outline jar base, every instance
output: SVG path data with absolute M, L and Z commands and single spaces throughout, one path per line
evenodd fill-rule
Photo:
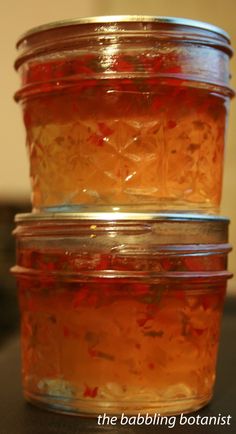
M 104 414 L 121 418 L 123 412 L 126 416 L 149 415 L 163 415 L 168 416 L 177 415 L 195 412 L 205 406 L 210 402 L 212 395 L 203 396 L 190 398 L 178 399 L 167 402 L 163 401 L 157 401 L 148 403 L 144 401 L 126 403 L 123 401 L 104 402 L 99 401 L 93 402 L 85 400 L 66 398 L 56 396 L 42 395 L 25 392 L 24 394 L 26 401 L 33 405 L 49 411 L 71 415 L 96 418 L 99 414 Z

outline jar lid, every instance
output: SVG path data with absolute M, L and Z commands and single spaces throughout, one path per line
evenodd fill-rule
M 49 31 L 64 27 L 69 27 L 79 25 L 93 24 L 126 23 L 131 23 L 129 22 L 138 23 L 153 23 L 171 25 L 173 28 L 177 26 L 190 27 L 208 31 L 212 32 L 225 38 L 229 43 L 230 38 L 227 32 L 220 28 L 212 24 L 190 19 L 174 17 L 158 16 L 134 15 L 115 15 L 111 16 L 102 16 L 81 18 L 69 19 L 53 22 L 33 28 L 22 35 L 17 42 L 17 46 L 25 39 L 29 37 L 40 33 Z M 117 31 L 117 28 L 114 28 L 113 31 Z M 112 31 L 110 28 L 109 31 Z
M 228 243 L 228 228 L 229 220 L 224 217 L 212 215 L 207 215 L 174 213 L 121 213 L 117 212 L 107 213 L 103 212 L 83 213 L 48 213 L 17 214 L 15 218 L 17 225 L 14 234 L 18 237 L 29 237 L 46 236 L 50 238 L 57 237 L 61 237 L 65 239 L 86 236 L 93 238 L 99 236 L 100 242 L 103 237 L 106 244 L 109 239 L 115 239 L 119 238 L 121 244 L 126 243 L 128 239 L 137 237 L 138 243 L 179 244 L 207 244 Z
M 227 217 L 215 215 L 186 213 L 169 213 L 165 212 L 155 213 L 137 212 L 139 213 L 131 212 L 133 213 L 125 212 L 115 212 L 56 212 L 34 213 L 29 213 L 17 214 L 15 217 L 15 222 L 41 222 L 45 221 L 54 223 L 57 221 L 82 221 L 86 222 L 87 220 L 92 221 L 161 221 L 192 222 L 213 222 L 224 225 L 229 223 L 229 219 Z
M 196 278 L 196 284 L 201 279 L 212 284 L 213 280 L 225 279 L 231 276 L 226 270 L 226 259 L 231 247 L 228 243 L 228 218 L 206 215 L 160 213 L 156 214 L 136 213 L 113 213 L 93 213 L 21 214 L 16 216 L 17 227 L 14 231 L 19 251 L 25 248 L 43 255 L 52 251 L 54 256 L 62 252 L 68 260 L 74 255 L 81 258 L 81 270 L 67 272 L 63 269 L 58 275 L 61 279 L 63 274 L 66 278 L 85 280 L 98 278 L 146 279 L 151 277 L 152 279 L 169 278 L 181 281 Z M 17 274 L 24 274 L 29 276 L 33 273 L 42 273 L 37 269 L 30 270 L 20 262 L 12 271 Z M 173 270 L 159 270 L 159 257 L 175 261 Z M 193 269 L 182 269 L 181 258 L 193 257 L 193 264 L 199 265 L 193 265 Z M 84 271 L 84 260 L 91 263 Z M 104 257 L 109 257 L 109 265 L 104 261 Z M 100 261 L 96 268 L 93 261 Z M 141 264 L 137 270 L 136 264 Z

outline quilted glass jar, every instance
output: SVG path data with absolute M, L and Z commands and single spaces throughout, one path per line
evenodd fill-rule
M 230 249 L 227 236 L 228 220 L 221 218 L 171 215 L 119 214 L 61 214 L 55 215 L 19 215 L 16 220 L 17 264 L 13 269 L 18 285 L 21 316 L 21 329 L 23 386 L 26 399 L 35 404 L 55 411 L 94 416 L 104 412 L 119 415 L 123 412 L 127 414 L 148 413 L 174 414 L 196 410 L 209 402 L 213 392 L 221 318 L 227 279 L 231 276 L 227 269 L 227 255 Z
M 32 188 L 32 202 L 35 210 L 67 211 L 112 211 L 113 207 L 119 207 L 121 211 L 154 211 L 164 209 L 188 209 L 217 212 L 221 197 L 225 132 L 229 98 L 234 94 L 229 87 L 229 58 L 232 53 L 228 35 L 222 30 L 209 24 L 189 20 L 157 17 L 123 16 L 64 21 L 36 28 L 22 36 L 18 42 L 19 56 L 15 65 L 21 76 L 21 88 L 16 94 L 16 100 L 21 102 L 26 130 Z

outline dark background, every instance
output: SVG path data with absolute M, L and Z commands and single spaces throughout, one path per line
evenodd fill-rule
M 12 266 L 15 265 L 15 240 L 12 234 L 15 225 L 14 222 L 14 217 L 16 213 L 25 212 L 30 212 L 30 203 L 14 203 L 10 202 L 8 203 L 0 203 L 0 353 L 4 341 L 18 328 L 19 320 L 16 284 L 14 276 L 9 271 Z

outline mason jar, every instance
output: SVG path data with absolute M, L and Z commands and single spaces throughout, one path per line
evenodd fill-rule
M 179 18 L 136 16 L 109 16 L 64 21 L 35 28 L 21 37 L 17 44 L 19 56 L 14 65 L 21 76 L 21 88 L 16 92 L 15 99 L 21 103 L 23 113 L 29 159 L 32 191 L 32 202 L 34 210 L 91 212 L 96 211 L 111 212 L 115 206 L 124 212 L 154 212 L 162 210 L 191 210 L 217 213 L 221 197 L 224 148 L 229 99 L 234 95 L 229 85 L 229 59 L 232 53 L 229 37 L 226 32 L 210 24 Z
M 227 256 L 230 249 L 228 242 L 228 220 L 222 217 L 169 214 L 120 213 L 56 214 L 18 214 L 16 221 L 17 264 L 12 270 L 17 280 L 21 318 L 22 371 L 24 392 L 26 400 L 50 410 L 74 414 L 94 416 L 102 413 L 113 414 L 158 413 L 168 415 L 194 411 L 208 403 L 212 396 L 214 387 L 221 318 L 227 280 L 231 276 L 227 269 Z

